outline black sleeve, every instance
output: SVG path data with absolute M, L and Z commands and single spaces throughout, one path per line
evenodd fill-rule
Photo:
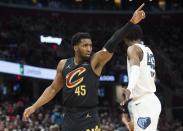
M 129 21 L 128 23 L 127 23 L 122 27 L 116 31 L 106 43 L 104 46 L 105 49 L 106 47 L 107 51 L 110 51 L 108 52 L 113 53 L 115 49 L 119 43 L 120 42 L 123 40 L 128 33 L 128 31 L 129 31 L 131 27 L 133 27 L 134 24 Z

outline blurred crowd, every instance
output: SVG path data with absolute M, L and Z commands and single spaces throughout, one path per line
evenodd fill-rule
M 1 103 L 0 112 L 0 131 L 59 131 L 61 127 L 62 124 L 63 114 L 59 105 L 55 105 L 44 108 L 41 108 L 38 110 L 32 115 L 31 116 L 28 122 L 24 122 L 22 117 L 25 106 L 23 101 L 19 101 L 16 103 L 11 103 L 7 101 Z
M 0 103 L 0 131 L 61 131 L 62 123 L 64 115 L 64 109 L 58 104 L 48 104 L 44 106 L 39 109 L 33 114 L 31 116 L 28 122 L 24 122 L 22 116 L 24 109 L 27 105 L 25 105 L 23 101 L 19 100 L 18 102 L 14 103 L 13 103 L 6 101 Z M 99 107 L 99 116 L 101 125 L 100 125 L 103 131 L 127 131 L 124 125 L 121 120 L 121 114 L 120 110 L 116 107 L 110 108 L 109 104 L 107 102 L 103 102 L 105 103 L 100 106 Z M 183 126 L 181 121 L 177 120 L 173 120 L 169 121 L 164 117 L 163 112 L 162 114 L 159 121 L 158 127 L 158 131 L 183 131 Z
M 138 3 L 138 1 L 132 0 L 1 0 L 1 2 L 10 4 L 27 5 L 39 8 L 48 7 L 48 8 L 61 9 L 77 9 L 84 10 L 82 9 L 91 10 L 130 10 L 135 8 Z M 145 2 L 146 4 L 146 5 L 145 9 L 148 10 L 156 12 L 158 11 L 173 10 L 175 11 L 183 9 L 183 2 L 180 0 L 141 0 L 141 2 Z
M 28 16 L 20 15 L 18 16 L 13 14 L 8 16 L 2 17 L 2 21 L 0 23 L 1 30 L 0 33 L 0 58 L 5 60 L 21 62 L 22 64 L 26 64 L 50 68 L 56 68 L 57 64 L 60 59 L 71 57 L 73 56 L 73 48 L 70 43 L 71 38 L 74 33 L 81 31 L 89 32 L 92 35 L 94 52 L 100 50 L 104 44 L 107 40 L 117 28 L 115 27 L 121 25 L 117 21 L 108 24 L 104 22 L 106 20 L 93 21 L 92 18 L 86 18 L 85 22 L 82 21 L 83 18 L 79 18 L 77 21 L 77 16 L 75 16 L 76 18 L 71 17 L 76 20 L 74 23 L 70 16 L 70 18 L 64 17 L 62 15 L 57 15 L 57 14 L 49 16 L 41 15 L 42 14 L 32 16 Z M 40 42 L 40 35 L 58 37 L 64 38 L 60 46 L 54 45 L 57 47 L 53 49 L 53 45 L 49 44 L 44 44 Z M 119 67 L 121 71 L 125 66 L 126 59 L 123 53 L 122 58 L 113 57 L 111 65 L 116 65 L 112 69 L 108 70 L 109 73 L 114 70 L 119 72 Z M 121 45 L 121 51 L 125 52 Z M 116 56 L 118 56 L 120 52 L 117 51 Z M 83 26 L 77 26 L 81 24 Z M 119 63 L 117 64 L 113 62 Z

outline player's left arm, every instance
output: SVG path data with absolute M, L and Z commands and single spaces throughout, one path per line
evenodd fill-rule
M 135 45 L 131 45 L 133 46 L 128 47 L 127 54 L 128 58 L 131 68 L 130 74 L 129 81 L 127 89 L 122 88 L 122 92 L 125 94 L 125 98 L 124 101 L 122 101 L 120 105 L 122 106 L 123 105 L 129 100 L 130 95 L 132 92 L 133 88 L 134 88 L 139 77 L 140 71 L 140 63 L 143 57 L 143 52 L 141 48 Z
M 96 75 L 100 76 L 103 66 L 111 59 L 115 50 L 118 45 L 125 37 L 128 33 L 128 32 L 133 25 L 138 23 L 143 19 L 145 19 L 145 14 L 143 10 L 142 9 L 144 5 L 144 2 L 134 13 L 132 17 L 128 23 L 127 23 L 122 27 L 116 31 L 106 43 L 103 48 L 103 49 L 96 53 L 95 53 L 93 57 L 92 56 L 91 65 L 93 70 L 96 74 Z
M 94 72 L 99 76 L 100 76 L 102 70 L 104 65 L 111 59 L 115 50 L 118 45 L 123 39 L 127 33 L 128 31 L 134 24 L 131 21 L 129 22 L 121 28 L 117 30 L 105 44 L 103 48 L 101 48 L 103 49 L 94 54 L 91 61 L 91 65 Z

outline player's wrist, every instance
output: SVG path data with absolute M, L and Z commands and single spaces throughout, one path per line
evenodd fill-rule
M 133 16 L 130 20 L 131 25 L 132 24 L 136 24 L 135 19 L 134 21 Z
M 34 111 L 38 108 L 34 103 L 31 107 Z

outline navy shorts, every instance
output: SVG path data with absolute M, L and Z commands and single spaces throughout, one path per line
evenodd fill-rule
M 67 110 L 67 108 L 64 115 L 62 131 L 101 131 L 99 124 L 99 121 L 97 108 L 93 108 L 89 109 L 85 109 L 87 110 L 80 109 L 82 110 L 78 109 L 77 111 Z

